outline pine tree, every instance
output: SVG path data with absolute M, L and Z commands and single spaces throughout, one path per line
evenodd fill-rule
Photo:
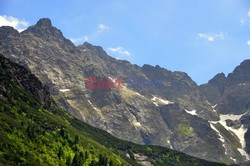
M 80 155 L 80 157 L 82 161 L 83 164 L 86 160 L 86 158 L 83 152 L 81 150 Z
M 67 166 L 71 166 L 71 159 L 69 155 L 66 159 L 66 164 Z
M 63 158 L 63 151 L 62 147 L 60 147 L 58 153 L 58 157 L 60 160 L 62 156 Z
M 76 135 L 73 143 L 76 144 L 80 143 L 79 142 L 79 137 L 80 136 Z
M 66 132 L 64 128 L 65 127 L 61 127 L 60 131 L 60 135 L 64 138 L 66 138 Z
M 80 156 L 78 152 L 76 152 L 74 158 L 73 159 L 72 166 L 80 166 Z
M 113 166 L 114 164 L 113 165 L 113 160 L 110 160 L 109 165 L 109 166 Z

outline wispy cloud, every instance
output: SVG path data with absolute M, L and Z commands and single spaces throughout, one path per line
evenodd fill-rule
M 97 37 L 106 31 L 110 30 L 111 28 L 107 25 L 103 24 L 99 24 L 97 28 L 93 33 L 89 35 L 83 36 L 76 38 L 71 38 L 70 40 L 75 44 L 83 43 L 83 42 L 95 39 Z
M 223 40 L 224 38 L 224 33 L 222 32 L 218 33 L 198 33 L 198 37 L 202 39 L 206 40 L 210 42 L 213 42 L 217 40 Z
M 240 19 L 240 23 L 243 27 L 245 25 L 250 26 L 250 8 L 244 17 Z
M 247 17 L 250 17 L 250 8 L 247 13 Z
M 11 16 L 1 15 L 0 16 L 0 26 L 10 26 L 16 29 L 20 32 L 26 29 L 28 26 L 29 25 L 27 21 L 23 20 L 18 20 L 20 19 Z
M 77 43 L 82 43 L 89 40 L 87 36 L 82 36 L 84 37 L 74 38 L 69 39 L 74 43 L 76 44 Z
M 129 51 L 120 46 L 113 48 L 108 48 L 108 50 L 114 53 L 116 53 L 120 55 L 123 55 L 130 56 L 131 54 Z
M 247 43 L 248 46 L 250 46 L 250 40 L 248 40 Z
M 104 24 L 99 24 L 98 29 L 99 31 L 103 31 L 110 30 L 110 27 Z
M 242 18 L 240 21 L 241 26 L 242 25 L 245 25 L 247 21 L 247 20 Z

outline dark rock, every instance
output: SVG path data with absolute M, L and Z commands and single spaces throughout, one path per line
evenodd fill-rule
M 39 20 L 36 25 L 42 27 L 42 26 L 47 27 L 51 27 L 52 25 L 51 20 L 48 18 L 43 18 Z

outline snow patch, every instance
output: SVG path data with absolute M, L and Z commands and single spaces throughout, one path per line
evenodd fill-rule
M 217 112 L 214 108 L 213 110 L 212 108 L 213 112 L 217 113 Z
M 216 122 L 209 121 L 211 129 L 212 128 L 215 132 L 216 130 L 216 132 L 218 135 L 219 136 L 219 140 L 223 143 L 223 146 L 225 146 L 224 143 L 225 143 L 225 139 L 224 138 L 219 131 L 219 130 L 216 129 L 213 124 L 216 124 Z
M 135 94 L 141 97 L 145 98 L 145 97 L 137 92 Z
M 221 114 L 220 117 L 222 121 L 228 120 L 237 121 L 235 120 L 240 120 L 246 113 L 238 115 L 230 114 Z
M 153 102 L 154 105 L 158 107 L 159 105 L 155 102 Z
M 116 79 L 112 78 L 113 77 L 108 77 L 114 84 L 115 82 Z
M 236 159 L 232 157 L 229 158 L 234 161 L 235 163 L 236 161 Z
M 189 114 L 198 116 L 197 115 L 196 111 L 197 112 L 196 110 L 189 111 L 185 109 L 185 111 Z
M 218 105 L 216 104 L 213 106 L 211 106 L 213 109 Z
M 219 137 L 219 139 L 222 143 L 222 147 L 223 146 L 225 150 L 225 154 L 227 155 L 225 143 L 225 139 L 221 134 L 219 131 L 219 130 L 216 129 L 213 124 L 216 124 L 218 122 L 208 121 L 210 123 L 210 127 L 216 132 Z
M 247 85 L 245 84 L 247 83 L 241 83 L 237 85 L 243 86 Z
M 236 149 L 244 156 L 246 157 L 246 160 L 249 160 L 250 158 L 249 154 L 243 149 L 241 148 Z
M 87 100 L 89 103 L 94 109 L 99 111 L 99 109 L 94 106 L 90 100 Z
M 70 91 L 70 89 L 59 89 L 60 92 L 66 92 Z
M 152 99 L 151 99 L 156 106 L 159 106 L 159 104 L 166 105 L 170 104 L 174 104 L 174 102 L 169 101 L 165 99 L 159 98 L 155 96 L 154 95 Z
M 219 121 L 223 127 L 229 131 L 233 132 L 238 138 L 239 139 L 241 144 L 241 148 L 238 148 L 239 152 L 244 156 L 245 156 L 247 160 L 250 158 L 250 157 L 244 149 L 246 146 L 246 142 L 244 136 L 247 131 L 247 128 L 244 127 L 244 125 L 241 125 L 241 127 L 237 129 L 236 129 L 232 127 L 228 127 L 226 124 L 226 120 L 231 120 L 233 121 L 240 120 L 240 118 L 246 114 L 247 113 L 239 115 L 228 114 L 220 115 L 220 121 Z
M 215 109 L 217 105 L 216 103 L 215 105 L 211 106 L 213 111 L 213 112 L 217 113 L 217 111 Z
M 170 146 L 171 149 L 173 149 L 172 145 L 170 141 L 171 140 L 167 140 L 167 142 Z
M 216 131 L 219 135 L 221 142 L 224 142 L 225 144 L 225 140 L 219 132 L 212 124 L 220 123 L 224 128 L 230 132 L 234 133 L 238 138 L 240 142 L 241 146 L 242 147 L 237 149 L 241 154 L 241 155 L 245 156 L 248 161 L 250 159 L 250 155 L 243 149 L 246 147 L 246 144 L 244 136 L 247 131 L 247 129 L 242 124 L 240 128 L 236 129 L 232 127 L 228 127 L 226 123 L 226 120 L 230 120 L 235 121 L 240 120 L 242 116 L 244 116 L 246 113 L 243 114 L 238 115 L 228 114 L 220 114 L 220 120 L 218 121 L 209 121 L 211 128 Z
M 141 127 L 141 126 L 140 122 L 134 121 L 133 124 L 135 127 Z

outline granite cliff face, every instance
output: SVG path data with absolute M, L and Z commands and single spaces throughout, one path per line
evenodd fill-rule
M 45 18 L 38 21 L 37 24 L 20 33 L 11 27 L 0 27 L 0 52 L 8 58 L 20 64 L 25 66 L 43 82 L 59 105 L 64 108 L 67 112 L 81 120 L 99 128 L 104 129 L 116 137 L 142 144 L 151 144 L 165 146 L 202 158 L 214 161 L 233 162 L 233 160 L 239 162 L 245 159 L 232 143 L 225 144 L 221 139 L 217 128 L 226 129 L 222 126 L 217 127 L 214 123 L 220 120 L 220 115 L 227 106 L 218 103 L 221 109 L 214 109 L 215 102 L 221 100 L 225 94 L 223 88 L 228 79 L 221 75 L 217 76 L 215 80 L 210 82 L 206 85 L 199 87 L 186 73 L 180 72 L 173 72 L 157 66 L 145 65 L 141 67 L 124 60 L 117 60 L 109 56 L 101 47 L 92 45 L 86 42 L 82 45 L 76 46 L 69 40 L 64 37 L 60 30 L 52 26 L 51 21 Z M 116 79 L 114 78 L 124 79 L 125 83 L 123 89 L 86 89 L 86 77 L 109 78 Z M 127 79 L 139 85 L 138 80 L 149 82 L 153 80 L 160 80 L 161 88 L 136 88 L 126 87 L 128 84 Z M 244 116 L 245 120 L 247 126 L 247 116 Z M 241 104 L 239 104 L 234 108 L 239 108 Z M 225 97 L 230 96 L 229 92 Z M 237 148 L 241 148 L 239 144 Z

